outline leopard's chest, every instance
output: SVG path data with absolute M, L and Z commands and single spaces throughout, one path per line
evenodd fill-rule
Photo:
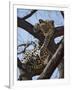
M 28 61 L 27 65 L 28 71 L 33 73 L 36 74 L 40 74 L 45 66 L 42 61 L 42 59 L 41 61 L 39 56 L 37 56 L 35 60 L 34 58 Z
M 47 47 L 43 47 L 45 46 L 41 47 L 40 52 L 40 59 L 43 61 L 46 59 L 49 53 L 49 49 L 48 51 Z
M 39 56 L 37 55 L 36 59 L 33 59 L 31 65 L 32 69 L 40 69 L 42 67 L 43 63 Z

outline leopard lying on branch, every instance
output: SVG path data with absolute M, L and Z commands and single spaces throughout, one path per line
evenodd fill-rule
M 32 53 L 32 56 L 27 60 L 25 64 L 26 64 L 27 68 L 26 69 L 28 68 L 28 71 L 38 75 L 40 74 L 48 62 L 50 57 L 52 54 L 49 50 L 48 47 L 47 47 L 51 40 L 53 35 L 54 35 L 54 21 L 50 20 L 51 21 L 44 21 L 41 19 L 40 18 L 39 23 L 35 24 L 34 29 L 35 31 L 36 29 L 36 32 L 39 30 L 43 33 L 45 37 L 44 42 L 41 47 L 40 50 L 39 56 L 38 53 L 35 57 Z M 34 52 L 33 51 L 33 53 L 34 53 Z

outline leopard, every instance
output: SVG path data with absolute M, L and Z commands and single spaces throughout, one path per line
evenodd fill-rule
M 49 50 L 48 46 L 55 32 L 55 31 L 54 27 L 55 29 L 54 22 L 53 20 L 45 20 L 39 19 L 39 23 L 36 23 L 34 26 L 34 32 L 41 32 L 43 34 L 45 38 L 44 37 L 44 41 L 41 47 L 40 46 L 40 50 L 39 55 L 38 53 L 35 57 L 34 54 L 33 56 L 34 52 L 33 53 L 27 61 L 26 63 L 27 67 L 26 70 L 27 68 L 28 72 L 30 72 L 34 75 L 39 75 L 43 70 L 49 61 L 52 55 L 53 55 L 51 51 Z
M 34 54 L 35 50 L 26 62 L 26 64 L 27 68 L 26 68 L 28 72 L 32 72 L 33 74 L 34 76 L 34 74 L 39 75 L 43 70 L 49 61 L 48 61 L 51 55 L 51 53 L 49 49 L 48 48 L 49 42 L 50 44 L 51 39 L 54 34 L 54 21 L 53 20 L 47 21 L 49 20 L 45 20 L 45 21 L 41 19 L 39 19 L 39 23 L 36 24 L 34 28 L 36 29 L 34 30 L 40 30 L 43 34 L 45 38 L 44 37 L 44 41 L 41 47 L 40 46 L 40 50 L 39 55 L 38 53 L 35 57 Z
M 31 66 L 31 70 L 36 73 L 36 70 L 38 72 L 39 71 L 40 73 L 40 69 L 42 73 L 43 68 L 46 66 L 49 61 L 50 58 L 52 54 L 48 48 L 48 46 L 52 38 L 52 36 L 53 36 L 55 31 L 54 30 L 54 21 L 52 20 L 48 20 L 50 21 L 46 20 L 45 21 L 41 19 L 39 19 L 39 24 L 38 22 L 35 26 L 35 30 L 40 30 L 43 34 L 45 38 L 43 43 L 40 49 L 40 53 L 38 54 L 37 55 L 35 59 L 33 58 L 34 56 L 31 57 L 31 60 L 27 61 L 29 62 Z M 31 64 L 31 62 L 32 62 L 32 63 Z M 38 74 L 38 73 L 37 72 L 37 74 Z
M 40 29 L 43 34 L 45 38 L 43 43 L 40 49 L 40 56 L 39 54 L 40 59 L 42 62 L 42 63 L 46 65 L 48 63 L 49 59 L 50 58 L 52 54 L 48 48 L 48 46 L 55 32 L 54 27 L 54 21 L 52 20 L 48 20 L 50 21 L 46 20 L 45 21 L 41 19 L 39 19 L 39 23 L 35 25 L 35 30 L 38 30 L 39 31 Z

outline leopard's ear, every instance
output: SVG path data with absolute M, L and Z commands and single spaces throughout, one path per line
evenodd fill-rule
M 54 20 L 51 20 L 50 22 L 53 26 L 54 24 Z
M 44 23 L 44 20 L 40 19 L 39 18 L 39 23 Z

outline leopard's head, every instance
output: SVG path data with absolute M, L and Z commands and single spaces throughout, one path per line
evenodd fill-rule
M 38 26 L 43 33 L 44 35 L 45 36 L 52 32 L 52 31 L 54 28 L 54 21 L 52 20 L 48 21 L 44 21 L 41 19 L 39 19 L 39 26 Z

